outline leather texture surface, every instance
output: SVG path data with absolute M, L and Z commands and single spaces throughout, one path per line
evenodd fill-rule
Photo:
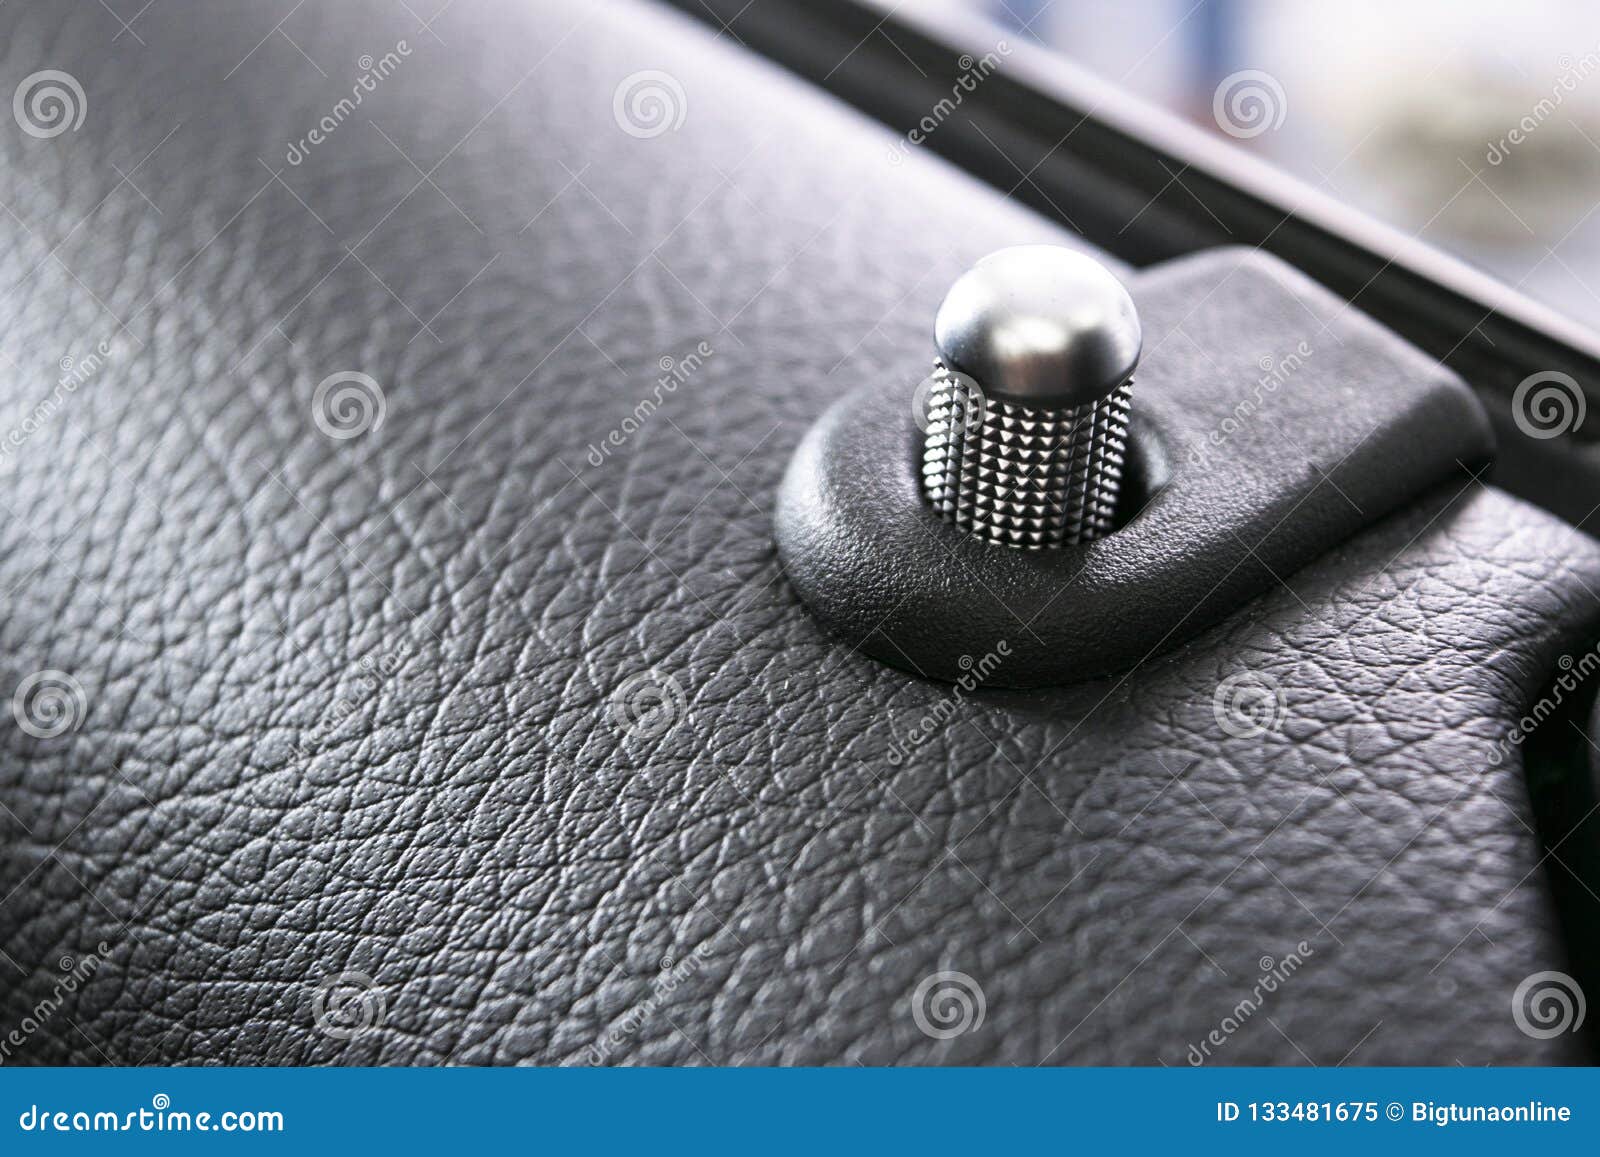
M 1450 486 L 1335 549 L 1205 634 L 1121 679 L 1042 694 L 961 693 L 873 662 L 821 632 L 783 580 L 770 534 L 773 490 L 806 425 L 861 381 L 924 375 L 931 313 L 950 278 L 988 249 L 1061 235 L 914 149 L 895 165 L 892 137 L 690 21 L 643 4 L 456 2 L 425 27 L 405 4 L 184 3 L 100 6 L 14 0 L 0 8 L 3 91 L 48 68 L 74 76 L 87 103 L 81 126 L 48 137 L 0 128 L 0 412 L 12 434 L 0 470 L 0 661 L 7 691 L 46 671 L 66 693 L 0 738 L 0 1044 L 6 1063 L 1180 1063 L 1232 1017 L 1215 1063 L 1542 1062 L 1586 1059 L 1579 1037 L 1529 1038 L 1509 1004 L 1524 976 L 1565 964 L 1514 746 L 1490 758 L 1557 662 L 1594 633 L 1600 550 L 1545 515 L 1471 481 Z M 350 112 L 339 105 L 401 39 L 410 51 Z M 631 78 L 666 93 L 666 130 L 621 92 Z M 1297 970 L 1240 1020 L 1240 1002 L 1294 953 Z M 383 420 L 333 390 L 366 385 L 378 384 Z M 1228 713 L 1243 675 L 1266 712 Z M 295 165 L 290 146 L 331 123 Z
M 1492 458 L 1492 437 L 1478 399 L 1454 375 L 1269 255 L 1220 249 L 1152 268 L 1131 282 L 1152 351 L 1140 366 L 1121 529 L 1098 541 L 1041 551 L 993 548 L 939 518 L 921 494 L 922 436 L 914 413 L 923 387 L 890 381 L 866 387 L 835 405 L 805 437 L 780 487 L 774 532 L 787 577 L 830 631 L 877 658 L 926 677 L 956 682 L 1003 639 L 1007 662 L 987 674 L 986 687 L 1041 687 L 1118 673 L 1186 640 L 1360 529 L 1450 479 L 1465 481 Z

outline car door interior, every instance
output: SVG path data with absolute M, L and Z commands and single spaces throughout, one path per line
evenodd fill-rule
M 107 9 L 14 1 L 0 8 L 6 77 L 60 69 L 81 83 L 82 124 L 54 135 L 0 132 L 0 418 L 12 428 L 0 457 L 0 660 L 17 716 L 0 749 L 0 1012 L 13 1024 L 56 1002 L 10 1064 L 1574 1064 L 1593 1058 L 1588 1035 L 1526 1033 L 1511 1009 L 1520 985 L 1544 972 L 1596 977 L 1597 849 L 1585 676 L 1600 662 L 1600 550 L 1568 509 L 1496 485 L 1513 427 L 1458 366 L 1263 248 L 1215 240 L 1131 255 L 978 177 L 756 50 L 721 18 L 642 0 L 459 0 L 436 15 L 380 1 L 300 6 L 161 0 L 126 30 Z M 1126 283 L 1146 326 L 1134 391 L 1138 469 L 1119 531 L 1055 560 L 967 541 L 915 504 L 913 393 L 930 372 L 934 310 L 954 279 L 993 249 L 1061 245 L 1094 256 Z M 360 1031 L 330 1031 L 316 1004 L 346 976 L 362 978 Z M 1543 444 L 1522 439 L 1518 478 L 1538 478 Z M 92 953 L 94 976 L 62 993 L 61 977 Z M 953 999 L 972 1031 L 938 1031 Z

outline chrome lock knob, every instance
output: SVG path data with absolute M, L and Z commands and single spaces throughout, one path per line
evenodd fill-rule
M 952 285 L 935 319 L 936 360 L 929 393 L 922 470 L 923 494 L 943 518 L 989 542 L 1024 549 L 1051 548 L 1100 538 L 1112 530 L 1124 465 L 1133 373 L 1141 352 L 1141 327 L 1130 294 L 1110 271 L 1088 256 L 1064 247 L 1034 245 L 1005 248 L 986 256 Z

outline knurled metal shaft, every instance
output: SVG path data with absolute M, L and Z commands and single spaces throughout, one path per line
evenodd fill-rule
M 1133 375 L 1143 343 L 1137 311 L 1127 290 L 1108 269 L 1084 253 L 1060 246 L 1031 245 L 1006 248 L 987 255 L 956 280 L 940 305 L 934 325 L 938 358 L 929 382 L 922 467 L 923 493 L 938 514 L 984 541 L 1021 549 L 1042 549 L 1087 542 L 1114 529 L 1128 433 Z
M 922 470 L 923 492 L 944 519 L 989 542 L 1024 549 L 1042 549 L 1090 541 L 1112 531 L 1123 468 L 1132 389 L 1131 377 L 1100 400 L 1061 409 L 1030 407 L 984 396 L 979 385 L 937 361 L 928 403 Z

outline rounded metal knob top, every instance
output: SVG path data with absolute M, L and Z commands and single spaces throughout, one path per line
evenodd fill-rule
M 935 320 L 935 343 L 947 367 L 972 377 L 985 394 L 1030 406 L 1061 408 L 1094 402 L 1108 395 L 1132 375 L 1139 358 L 1143 335 L 1134 305 L 1122 283 L 1099 262 L 1074 250 L 1056 246 L 1030 245 L 1005 248 L 988 255 L 955 281 L 940 307 Z

